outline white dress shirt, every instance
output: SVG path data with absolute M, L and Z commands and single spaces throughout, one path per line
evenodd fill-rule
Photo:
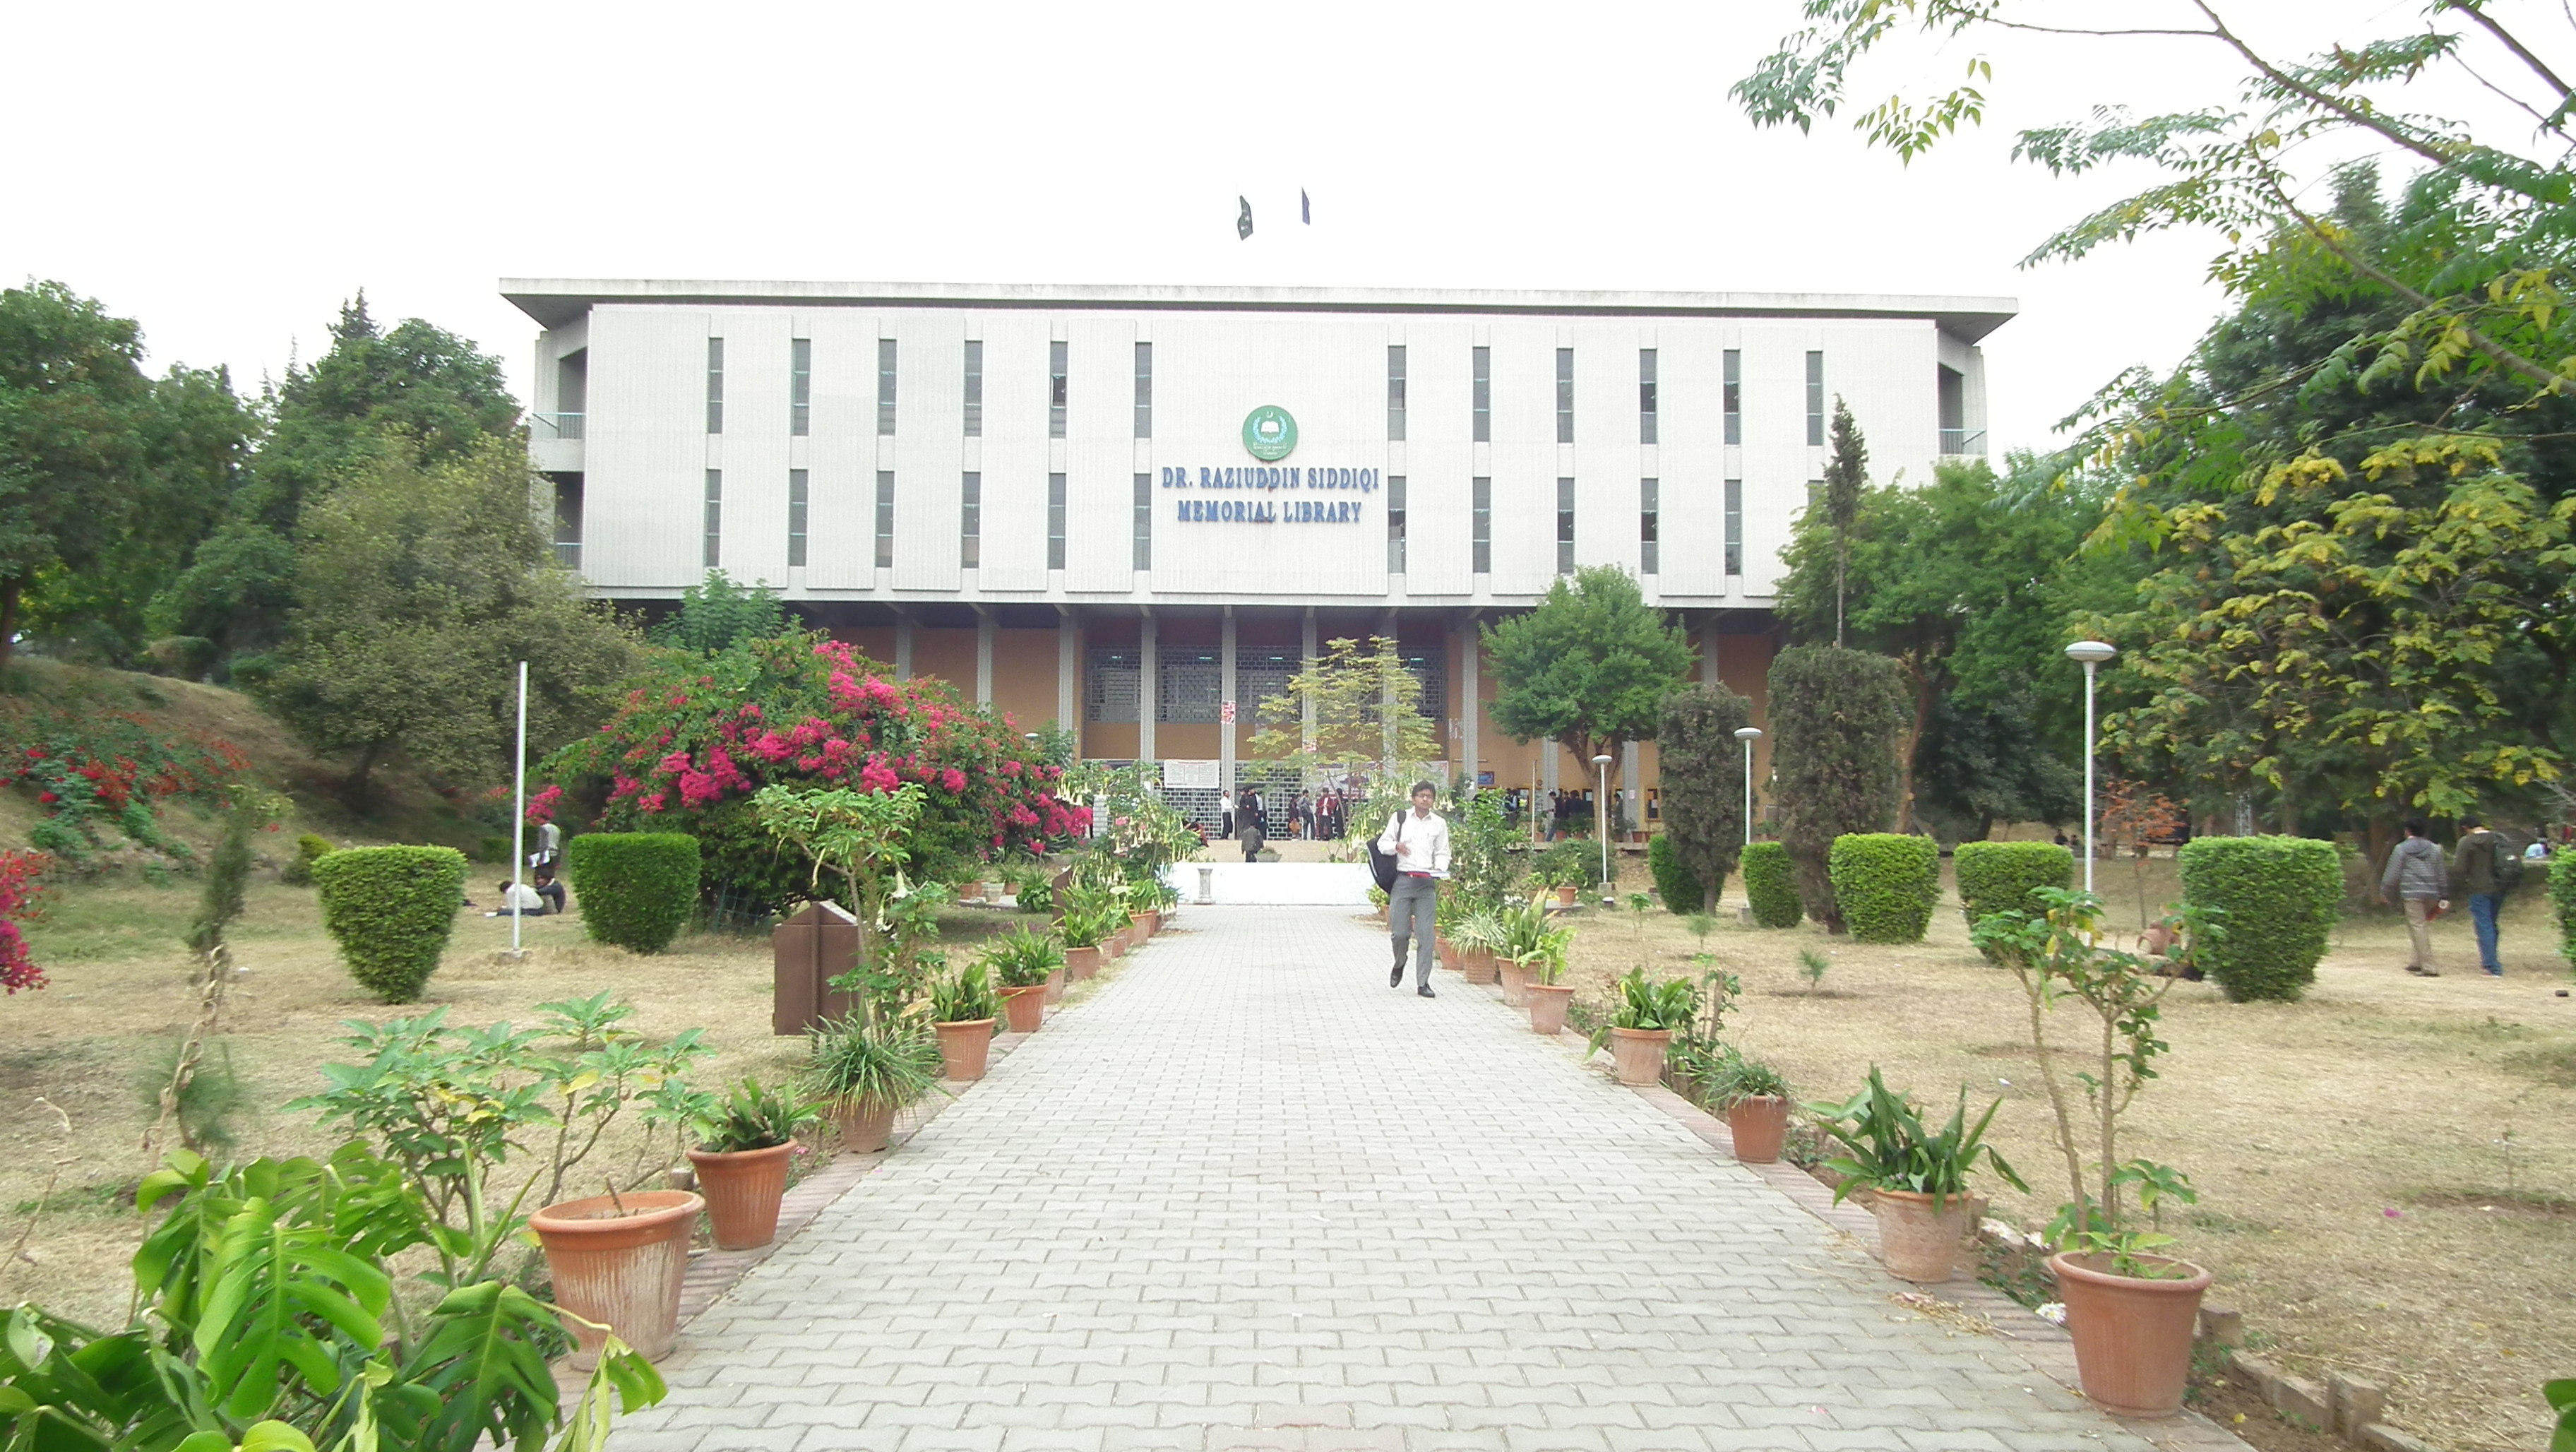
M 1392 819 L 1378 840 L 1379 849 L 1396 857 L 1398 873 L 1426 873 L 1434 879 L 1446 879 L 1450 863 L 1450 842 L 1448 824 L 1436 811 L 1426 817 L 1418 816 L 1409 808 Z

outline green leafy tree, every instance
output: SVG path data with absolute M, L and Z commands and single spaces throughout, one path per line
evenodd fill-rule
M 486 781 L 507 768 L 515 725 L 517 660 L 530 664 L 529 740 L 539 752 L 572 740 L 604 714 L 594 692 L 634 666 L 638 653 L 632 634 L 603 609 L 584 601 L 577 580 L 555 564 L 549 542 L 531 510 L 529 472 L 516 441 L 488 438 L 469 455 L 425 465 L 400 452 L 384 454 L 307 511 L 298 558 L 297 599 L 287 641 L 250 678 L 251 689 L 314 751 L 352 760 L 344 793 L 354 805 L 369 800 L 373 769 L 398 750 L 435 776 L 454 781 Z
M 1587 759 L 1604 754 L 1617 758 L 1626 743 L 1655 738 L 1665 698 L 1686 682 L 1694 658 L 1685 633 L 1644 600 L 1636 578 L 1617 566 L 1585 566 L 1570 580 L 1558 578 L 1535 610 L 1480 628 L 1499 688 L 1490 708 L 1494 721 L 1515 740 L 1552 739 Z
M 231 490 L 241 455 L 246 418 L 223 374 L 176 370 L 159 382 L 144 375 L 139 328 L 56 282 L 0 291 L 0 668 L 7 664 L 22 629 L 73 639 L 118 664 L 133 658 L 144 635 L 136 603 L 184 560 Z
M 1852 535 L 1867 484 L 1867 453 L 1865 441 L 1842 398 L 1837 394 L 1831 422 L 1829 459 L 1824 472 L 1821 502 L 1824 519 L 1834 541 L 1835 589 L 1834 645 L 1845 645 L 1845 604 Z
M 1905 719 L 1905 692 L 1898 666 L 1884 657 L 1837 647 L 1801 646 L 1781 652 L 1768 674 L 1775 796 L 1780 805 L 1779 837 L 1794 863 L 1805 911 L 1834 934 L 1843 931 L 1843 919 L 1830 882 L 1829 853 L 1837 836 L 1885 831 L 1898 810 L 1897 740 Z
M 1291 764 L 1303 777 L 1364 762 L 1378 762 L 1381 778 L 1411 777 L 1416 766 L 1433 760 L 1437 744 L 1428 718 L 1422 710 L 1422 682 L 1405 662 L 1394 638 L 1374 635 L 1365 644 L 1350 638 L 1329 641 L 1324 652 L 1291 676 L 1284 691 L 1259 703 L 1257 721 L 1261 724 L 1249 744 L 1253 755 Z
M 1724 881 L 1734 871 L 1743 843 L 1744 751 L 1734 732 L 1750 723 L 1750 702 L 1721 687 L 1696 684 L 1673 693 L 1665 702 L 1657 740 L 1664 839 L 1701 893 L 1698 903 L 1666 902 L 1674 912 L 1714 912 Z
M 786 614 L 775 589 L 763 583 L 737 585 L 721 570 L 710 571 L 702 584 L 684 588 L 678 610 L 648 636 L 653 644 L 681 649 L 700 655 L 715 655 L 744 640 L 775 638 L 787 631 Z

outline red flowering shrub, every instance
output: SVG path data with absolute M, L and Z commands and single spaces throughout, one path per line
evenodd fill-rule
M 45 974 L 33 961 L 17 920 L 39 916 L 38 900 L 46 885 L 40 879 L 51 860 L 43 854 L 0 850 L 0 988 L 11 996 L 21 989 L 37 989 L 46 986 Z
M 1087 832 L 1087 812 L 1056 800 L 1057 768 L 1026 760 L 1025 743 L 1006 716 L 964 704 L 945 683 L 900 680 L 846 646 L 816 632 L 744 641 L 715 656 L 664 656 L 651 674 L 631 683 L 624 703 L 600 731 L 553 754 L 540 770 L 554 784 L 530 801 L 532 820 L 564 810 L 567 794 L 606 788 L 599 825 L 613 830 L 686 831 L 700 838 L 707 884 L 774 905 L 806 891 L 804 868 L 779 852 L 752 816 L 748 799 L 767 783 L 842 785 L 887 792 L 908 781 L 925 787 L 928 798 L 913 844 L 915 876 L 940 876 Z
M 28 707 L 0 714 L 0 786 L 24 784 L 49 811 L 30 835 L 37 848 L 78 864 L 99 844 L 101 827 L 112 827 L 136 842 L 170 856 L 187 856 L 187 847 L 160 832 L 156 807 L 161 799 L 176 797 L 219 802 L 224 789 L 249 765 L 246 756 L 229 742 L 192 733 L 172 733 L 135 714 Z

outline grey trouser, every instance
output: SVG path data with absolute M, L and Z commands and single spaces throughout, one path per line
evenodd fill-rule
M 1408 937 L 1415 939 L 1416 986 L 1427 986 L 1433 966 L 1437 881 L 1430 878 L 1399 874 L 1389 896 L 1389 919 L 1395 965 L 1402 965 Z

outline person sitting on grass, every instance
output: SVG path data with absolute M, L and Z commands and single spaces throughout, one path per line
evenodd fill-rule
M 551 863 L 536 867 L 534 891 L 543 901 L 548 911 L 555 915 L 564 914 L 567 910 L 567 891 L 557 879 L 556 870 Z
M 488 917 L 546 915 L 549 910 L 547 899 L 534 888 L 525 884 L 503 880 L 495 885 L 503 900 L 503 908 L 484 914 Z

